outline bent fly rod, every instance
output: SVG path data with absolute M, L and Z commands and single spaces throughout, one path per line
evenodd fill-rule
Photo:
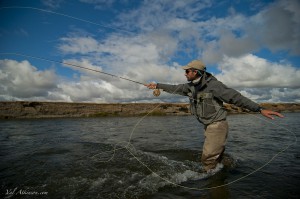
M 107 75 L 118 78 L 129 81 L 139 84 L 143 85 L 145 84 L 134 80 L 133 80 L 123 77 L 115 75 L 105 72 L 98 70 L 93 69 L 86 67 L 81 66 L 76 64 L 65 62 L 49 59 L 41 57 L 29 55 L 24 54 L 20 53 L 0 53 L 0 54 L 13 55 L 21 56 L 30 58 L 37 59 L 49 62 L 56 63 L 60 64 L 67 65 L 83 69 L 91 71 L 96 72 Z
M 36 59 L 45 61 L 55 63 L 71 66 L 78 68 L 79 68 L 95 72 L 99 73 L 113 77 L 121 79 L 132 82 L 137 84 L 144 85 L 146 84 L 135 80 L 134 80 L 120 76 L 119 76 L 109 73 L 94 69 L 93 69 L 86 67 L 71 63 L 60 61 L 50 59 L 36 56 L 29 55 L 21 53 L 0 53 L 0 54 L 5 55 L 14 55 L 19 56 Z M 157 97 L 158 96 L 160 95 L 160 91 L 157 89 L 156 88 L 153 92 L 153 95 Z

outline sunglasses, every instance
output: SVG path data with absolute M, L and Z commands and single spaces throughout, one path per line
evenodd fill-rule
M 193 72 L 195 70 L 186 69 L 185 72 L 187 74 L 192 71 Z

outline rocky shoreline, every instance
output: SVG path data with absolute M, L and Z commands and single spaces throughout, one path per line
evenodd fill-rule
M 148 115 L 155 116 L 178 115 L 190 115 L 189 104 L 177 103 L 118 103 L 108 104 L 86 103 L 49 102 L 37 102 L 17 101 L 15 102 L 0 102 L 0 119 L 8 119 L 31 118 L 51 118 L 74 117 L 94 117 L 117 116 L 139 116 Z M 262 103 L 261 106 L 279 112 L 300 112 L 300 103 Z M 232 105 L 226 104 L 225 106 L 229 113 L 231 114 L 250 112 L 248 110 L 236 107 Z

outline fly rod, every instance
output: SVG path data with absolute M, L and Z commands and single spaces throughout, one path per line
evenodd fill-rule
M 139 84 L 143 85 L 145 84 L 134 80 L 133 80 L 123 77 L 115 75 L 105 72 L 98 70 L 93 69 L 86 67 L 81 66 L 76 64 L 65 62 L 49 59 L 41 57 L 29 55 L 24 54 L 20 53 L 0 53 L 1 54 L 10 55 L 14 55 L 26 57 L 30 58 L 37 59 L 49 62 L 61 64 L 67 65 L 83 69 L 91 71 L 96 72 L 110 76 L 117 78 L 118 78 Z
M 121 79 L 132 82 L 137 84 L 144 85 L 145 85 L 144 83 L 127 78 L 120 76 L 119 76 L 109 73 L 98 70 L 93 69 L 86 67 L 81 66 L 76 64 L 65 62 L 54 60 L 46 58 L 35 56 L 25 54 L 21 53 L 0 53 L 0 54 L 5 55 L 14 55 L 19 56 L 36 59 L 45 61 L 55 63 L 67 65 L 75 67 L 99 73 L 113 77 Z M 158 96 L 160 95 L 160 91 L 157 89 L 156 88 L 153 92 L 153 95 L 157 97 Z

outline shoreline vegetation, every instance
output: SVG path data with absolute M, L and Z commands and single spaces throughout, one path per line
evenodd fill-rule
M 147 115 L 152 116 L 179 116 L 190 115 L 189 104 L 187 103 L 87 103 L 65 102 L 49 102 L 27 101 L 2 101 L 0 104 L 0 119 L 11 119 L 34 118 L 57 118 L 80 117 L 91 117 L 132 116 L 143 116 Z M 261 103 L 260 105 L 265 108 L 275 111 L 282 112 L 300 112 L 300 103 Z M 252 113 L 249 111 L 229 104 L 225 104 L 225 108 L 227 109 L 229 114 L 235 114 Z

